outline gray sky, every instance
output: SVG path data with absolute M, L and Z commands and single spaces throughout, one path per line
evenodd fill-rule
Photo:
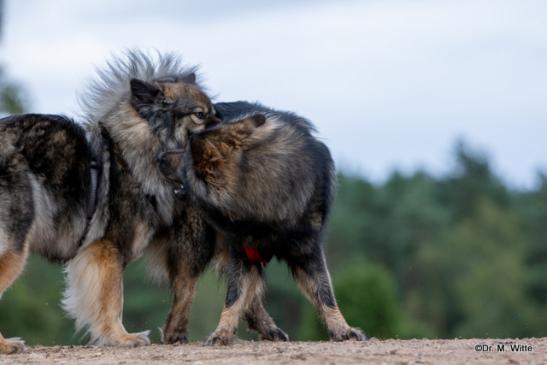
M 31 97 L 33 111 L 77 116 L 79 111 L 76 95 L 111 54 L 129 47 L 179 52 L 189 64 L 199 64 L 210 92 L 220 100 L 257 100 L 276 108 L 293 110 L 309 118 L 319 127 L 320 135 L 332 149 L 339 165 L 379 181 L 396 168 L 407 172 L 421 167 L 440 174 L 449 168 L 455 140 L 462 138 L 489 153 L 498 172 L 516 187 L 528 187 L 534 185 L 537 168 L 547 170 L 547 3 L 543 0 L 487 0 L 265 1 L 131 1 L 7 0 L 0 60 L 7 65 L 9 75 L 25 85 Z

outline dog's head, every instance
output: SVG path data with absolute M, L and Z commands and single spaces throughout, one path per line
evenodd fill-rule
M 130 80 L 130 89 L 131 93 L 130 100 L 131 105 L 140 116 L 147 121 L 164 146 L 168 148 L 173 148 L 186 142 L 188 133 L 195 133 L 220 123 L 219 119 L 209 98 L 195 83 L 195 74 L 190 74 L 183 79 L 165 78 L 149 82 L 134 78 Z
M 180 183 L 184 183 L 184 168 L 188 168 L 187 164 L 193 164 L 197 170 L 209 170 L 219 168 L 221 164 L 231 159 L 231 155 L 248 145 L 257 130 L 266 123 L 267 119 L 263 114 L 256 114 L 234 122 L 226 123 L 214 128 L 209 128 L 191 136 L 189 143 L 184 148 L 178 149 L 169 149 L 161 153 L 158 157 L 158 163 L 163 174 L 171 180 Z

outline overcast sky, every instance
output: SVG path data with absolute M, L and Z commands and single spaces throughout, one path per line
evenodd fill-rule
M 516 187 L 533 187 L 537 170 L 547 168 L 547 0 L 491 0 L 263 1 L 131 1 L 7 0 L 0 59 L 7 67 L 8 74 L 27 88 L 33 112 L 79 114 L 76 95 L 111 54 L 126 48 L 154 49 L 181 53 L 187 63 L 199 64 L 209 90 L 219 100 L 256 100 L 276 108 L 292 110 L 311 119 L 319 127 L 320 135 L 331 148 L 340 166 L 380 181 L 396 168 L 409 172 L 421 167 L 440 174 L 451 166 L 451 153 L 458 137 L 489 153 L 497 171 Z

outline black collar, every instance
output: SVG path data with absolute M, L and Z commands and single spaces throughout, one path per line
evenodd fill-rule
M 97 150 L 93 149 L 93 144 L 90 140 L 90 150 L 91 154 L 90 158 L 88 172 L 89 170 L 89 185 L 88 194 L 86 202 L 86 226 L 80 239 L 79 246 L 82 246 L 86 238 L 90 228 L 92 219 L 97 209 L 99 197 L 99 192 L 101 187 L 101 183 L 103 172 L 103 166 L 102 162 L 103 154 L 103 141 L 104 139 L 101 135 L 101 140 L 99 141 Z
M 89 166 L 90 184 L 88 192 L 87 205 L 87 225 L 89 225 L 92 218 L 97 208 L 98 199 L 98 193 L 100 186 L 100 182 L 102 174 L 102 164 L 99 157 L 93 156 L 91 159 Z

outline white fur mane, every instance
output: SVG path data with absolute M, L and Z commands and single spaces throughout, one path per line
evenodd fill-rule
M 179 81 L 197 71 L 197 67 L 184 65 L 178 55 L 172 53 L 164 54 L 158 52 L 153 56 L 140 50 L 126 50 L 122 56 L 114 56 L 104 67 L 97 70 L 97 77 L 89 82 L 87 88 L 79 98 L 79 102 L 83 110 L 85 120 L 92 123 L 101 121 L 119 105 L 121 101 L 127 99 L 130 91 L 130 80 L 134 78 L 149 82 L 156 80 Z

